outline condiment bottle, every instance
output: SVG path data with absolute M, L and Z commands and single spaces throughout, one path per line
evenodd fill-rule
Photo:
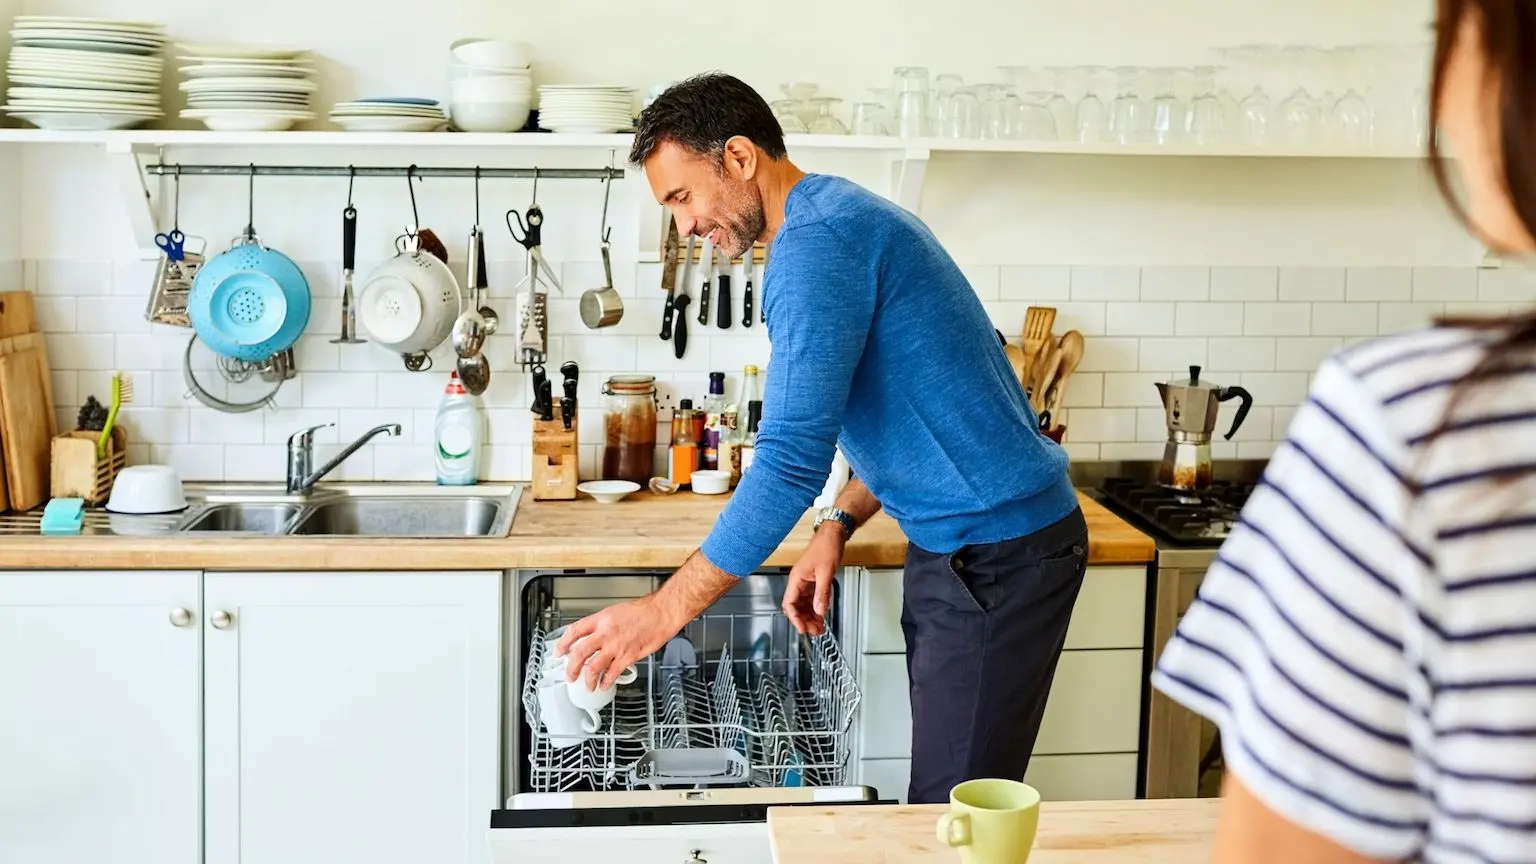
M 668 479 L 679 487 L 690 486 L 692 474 L 698 465 L 698 439 L 695 434 L 695 411 L 690 400 L 681 400 L 674 416 L 674 432 L 669 454 L 669 468 Z
M 724 392 L 725 386 L 725 375 L 721 372 L 710 372 L 709 394 L 703 405 L 702 413 L 704 418 L 703 433 L 701 443 L 701 468 L 705 470 L 718 470 L 721 466 L 720 455 L 722 432 L 722 419 L 726 404 Z
M 762 400 L 753 400 L 749 403 L 748 422 L 745 440 L 740 449 L 740 469 L 743 475 L 750 469 L 752 462 L 755 457 L 755 446 L 758 429 L 761 420 Z

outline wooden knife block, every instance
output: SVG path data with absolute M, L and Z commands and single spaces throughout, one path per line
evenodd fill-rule
M 532 493 L 534 500 L 574 500 L 578 494 L 576 488 L 579 482 L 579 417 L 572 417 L 572 428 L 567 430 L 556 409 L 556 418 L 547 422 L 535 416 L 533 420 Z

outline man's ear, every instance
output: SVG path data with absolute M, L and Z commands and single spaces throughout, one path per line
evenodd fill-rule
M 748 137 L 738 135 L 726 140 L 723 157 L 728 175 L 750 181 L 756 176 L 758 150 Z

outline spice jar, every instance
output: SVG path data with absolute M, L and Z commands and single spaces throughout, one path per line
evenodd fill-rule
M 627 480 L 645 486 L 653 475 L 657 434 L 657 411 L 655 377 L 651 375 L 619 375 L 608 378 L 602 391 L 605 416 L 605 431 L 602 480 Z

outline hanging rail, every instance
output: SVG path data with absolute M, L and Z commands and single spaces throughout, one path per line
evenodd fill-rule
M 496 168 L 450 167 L 309 166 L 285 165 L 204 165 L 159 163 L 143 166 L 146 174 L 167 176 L 273 176 L 350 177 L 403 177 L 409 174 L 420 177 L 503 179 L 579 179 L 620 180 L 625 177 L 625 170 L 616 168 Z

